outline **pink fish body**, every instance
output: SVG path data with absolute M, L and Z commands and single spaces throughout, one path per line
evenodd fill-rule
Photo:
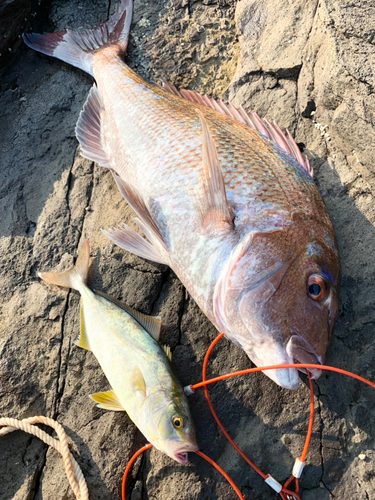
M 179 92 L 170 85 L 164 89 L 146 82 L 125 65 L 121 57 L 126 48 L 132 13 L 132 0 L 123 0 L 108 22 L 92 30 L 79 33 L 69 31 L 51 34 L 25 36 L 25 41 L 32 48 L 64 60 L 89 72 L 96 80 L 78 121 L 76 131 L 83 155 L 112 170 L 120 191 L 138 215 L 136 222 L 149 241 L 145 240 L 129 227 L 114 228 L 105 233 L 116 243 L 139 256 L 169 265 L 179 277 L 196 302 L 216 327 L 243 349 L 257 366 L 298 362 L 322 363 L 330 343 L 337 314 L 340 265 L 334 230 L 324 203 L 313 181 L 311 172 L 292 142 L 284 137 L 277 127 L 261 121 L 258 117 L 186 91 Z M 300 385 L 297 369 L 266 371 L 279 386 L 294 389 Z M 318 378 L 321 370 L 312 370 L 313 377 Z

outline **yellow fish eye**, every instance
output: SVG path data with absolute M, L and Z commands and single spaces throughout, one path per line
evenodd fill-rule
M 173 426 L 177 429 L 181 429 L 183 427 L 184 423 L 183 418 L 178 416 L 174 416 L 172 420 Z

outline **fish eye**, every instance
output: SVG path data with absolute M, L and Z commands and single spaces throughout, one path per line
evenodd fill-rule
M 177 429 L 181 429 L 183 427 L 184 423 L 183 418 L 179 416 L 174 416 L 172 420 L 173 426 Z
M 307 286 L 307 290 L 309 297 L 316 301 L 320 301 L 326 298 L 328 291 L 328 287 L 326 282 L 321 276 L 317 275 L 312 275 L 308 277 Z

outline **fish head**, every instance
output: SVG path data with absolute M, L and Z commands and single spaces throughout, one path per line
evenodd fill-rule
M 280 231 L 258 232 L 248 235 L 232 254 L 230 260 L 218 281 L 214 296 L 214 312 L 220 329 L 235 343 L 244 350 L 257 366 L 300 363 L 322 364 L 331 342 L 334 324 L 338 313 L 338 299 L 340 268 L 337 248 L 333 231 L 329 234 L 322 234 L 322 228 L 315 230 L 305 222 Z M 300 382 L 297 369 L 288 369 L 268 370 L 263 372 L 280 386 L 291 389 L 298 389 Z M 318 369 L 309 369 L 313 378 L 318 378 L 322 371 Z
M 145 420 L 146 436 L 155 447 L 183 465 L 186 465 L 188 460 L 187 454 L 198 450 L 195 427 L 186 396 L 181 388 L 176 386 L 176 390 L 171 394 L 165 391 L 158 391 L 158 393 L 150 397 L 147 405 L 148 409 L 145 413 L 147 416 L 147 420 Z

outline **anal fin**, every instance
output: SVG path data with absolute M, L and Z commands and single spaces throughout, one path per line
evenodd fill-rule
M 94 402 L 99 403 L 96 405 L 100 408 L 113 411 L 125 411 L 120 402 L 117 396 L 113 390 L 101 392 L 90 395 L 90 397 Z
M 81 319 L 80 326 L 80 333 L 79 337 L 75 342 L 76 345 L 84 349 L 91 351 L 88 338 L 86 331 L 84 316 L 83 305 L 83 301 L 81 298 L 80 317 L 80 321 Z
M 77 138 L 81 146 L 83 156 L 99 164 L 104 167 L 111 168 L 111 166 L 102 145 L 101 136 L 101 112 L 103 108 L 97 87 L 94 85 L 91 90 L 78 119 L 75 130 Z

